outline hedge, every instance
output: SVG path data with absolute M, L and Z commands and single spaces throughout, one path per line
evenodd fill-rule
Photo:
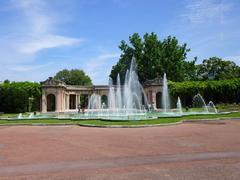
M 169 82 L 169 87 L 171 96 L 176 100 L 178 96 L 182 99 L 182 104 L 186 106 L 191 106 L 193 96 L 199 93 L 203 96 L 206 102 L 212 101 L 215 103 L 239 103 L 240 101 L 240 78 L 235 78 L 237 79 L 224 80 L 215 81 L 217 80 L 202 81 L 196 81 L 174 82 Z

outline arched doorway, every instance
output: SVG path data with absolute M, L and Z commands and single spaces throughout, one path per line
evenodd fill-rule
M 47 96 L 47 111 L 55 111 L 56 105 L 55 95 L 51 94 L 50 94 L 48 95 Z
M 103 108 L 107 108 L 108 104 L 108 97 L 106 95 L 102 95 L 101 98 L 102 109 Z
M 88 106 L 88 94 L 81 94 L 80 96 L 80 100 L 81 108 L 87 108 Z
M 69 99 L 69 109 L 76 109 L 76 95 L 74 94 L 70 94 Z
M 162 107 L 161 101 L 162 97 L 162 93 L 161 92 L 157 92 L 159 93 L 156 93 L 156 108 L 159 109 Z

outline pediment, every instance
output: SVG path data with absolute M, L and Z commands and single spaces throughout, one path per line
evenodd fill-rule
M 63 86 L 66 84 L 62 81 L 53 79 L 54 78 L 50 77 L 48 79 L 40 83 L 43 85 L 60 86 L 58 85 Z

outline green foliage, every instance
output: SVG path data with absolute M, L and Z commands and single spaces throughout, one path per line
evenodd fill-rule
M 10 80 L 6 79 L 5 81 L 4 79 L 4 83 L 10 83 Z
M 214 120 L 219 120 L 219 118 L 225 118 L 223 119 L 230 118 L 239 118 L 240 116 L 240 112 L 234 112 L 236 113 L 224 114 L 219 114 L 199 115 L 192 115 L 180 117 L 174 117 L 168 118 L 170 117 L 156 119 L 148 120 L 130 121 L 126 120 L 126 121 L 96 120 L 84 120 L 60 119 L 62 120 L 56 119 L 29 119 L 9 120 L 0 120 L 0 124 L 17 124 L 15 125 L 27 124 L 34 125 L 34 124 L 38 125 L 41 124 L 45 125 L 52 124 L 69 124 L 90 125 L 106 126 L 113 125 L 127 125 L 125 126 L 134 125 L 149 125 L 164 124 L 180 122 L 186 120 L 200 120 L 205 119 L 209 120 L 210 119 Z M 16 114 L 15 117 L 17 116 Z
M 118 72 L 122 80 L 123 80 L 127 69 L 129 68 L 131 60 L 134 56 L 138 65 L 138 73 L 140 82 L 144 82 L 148 79 L 153 79 L 158 76 L 162 76 L 165 71 L 168 75 L 168 79 L 175 81 L 182 81 L 186 79 L 192 79 L 191 74 L 195 73 L 194 68 L 189 69 L 189 67 L 195 67 L 195 60 L 191 62 L 185 61 L 187 52 L 191 50 L 188 49 L 186 44 L 181 45 L 180 46 L 178 40 L 174 37 L 169 36 L 162 41 L 159 40 L 157 35 L 154 33 L 149 34 L 147 33 L 143 36 L 143 40 L 137 33 L 134 33 L 129 39 L 130 44 L 128 44 L 124 41 L 122 41 L 119 47 L 122 52 L 118 63 L 113 67 L 110 76 L 115 82 Z
M 167 73 L 168 79 L 172 81 L 178 82 L 182 81 L 205 80 L 218 80 L 236 78 L 240 78 L 240 67 L 231 61 L 227 61 L 217 57 L 212 57 L 208 59 L 203 60 L 202 64 L 196 65 L 197 58 L 195 57 L 193 61 L 186 61 L 186 56 L 190 49 L 188 49 L 186 44 L 180 45 L 177 39 L 174 37 L 169 36 L 161 41 L 155 33 L 148 34 L 147 32 L 142 39 L 137 32 L 133 34 L 133 35 L 129 37 L 129 43 L 122 40 L 119 47 L 122 53 L 119 60 L 117 64 L 113 66 L 110 76 L 115 83 L 118 74 L 119 74 L 123 84 L 125 74 L 130 65 L 132 58 L 135 58 L 138 66 L 138 71 L 139 79 L 141 83 L 145 82 L 148 79 L 153 79 L 159 76 L 163 76 L 163 73 Z
M 195 64 L 197 60 L 197 56 L 196 58 L 195 56 L 193 61 L 183 61 L 182 64 L 184 68 L 183 67 L 183 71 L 182 73 L 184 77 L 182 78 L 186 81 L 189 81 L 198 80 L 197 75 L 197 66 Z
M 16 112 L 14 113 L 20 112 L 24 112 L 28 111 L 29 102 L 29 98 L 32 97 L 33 99 L 31 103 L 31 110 L 35 111 L 39 109 L 39 101 L 41 93 L 41 89 L 40 84 L 36 83 L 28 82 L 8 82 L 6 83 L 0 84 L 0 112 L 11 113 Z
M 64 82 L 68 85 L 92 85 L 92 82 L 89 76 L 87 76 L 83 70 L 75 69 L 69 70 L 65 69 L 60 71 L 54 76 L 54 79 L 63 81 Z
M 193 96 L 199 93 L 203 96 L 206 101 L 212 101 L 215 103 L 239 103 L 240 101 L 240 78 L 234 78 L 236 79 L 223 80 L 219 81 L 215 80 L 201 81 L 196 81 L 174 82 L 169 82 L 169 86 L 171 95 L 176 99 L 179 96 L 181 99 L 183 104 L 189 106 L 192 104 L 192 100 Z
M 198 65 L 197 66 L 197 75 L 200 80 L 204 80 L 213 79 L 215 80 L 228 79 L 240 77 L 240 67 L 237 66 L 234 62 L 230 61 L 226 61 L 220 58 L 216 57 L 211 57 L 211 58 L 203 60 L 202 64 Z
M 216 106 L 218 110 L 222 110 L 235 111 L 239 111 L 240 109 L 240 102 L 239 104 L 235 103 L 230 103 L 232 104 L 228 103 L 219 103 L 221 104 L 217 104 Z

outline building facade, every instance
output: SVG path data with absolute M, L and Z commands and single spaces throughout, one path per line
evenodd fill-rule
M 97 94 L 101 96 L 101 100 L 107 104 L 109 86 L 106 85 L 86 86 L 67 85 L 61 81 L 55 80 L 50 77 L 45 81 L 41 82 L 42 89 L 41 108 L 41 113 L 52 112 L 66 112 L 77 111 L 79 105 L 86 108 L 89 98 L 93 93 Z M 145 82 L 143 86 L 145 92 L 147 97 L 148 103 L 157 109 L 161 107 L 162 82 L 162 79 L 156 77 L 156 79 Z

